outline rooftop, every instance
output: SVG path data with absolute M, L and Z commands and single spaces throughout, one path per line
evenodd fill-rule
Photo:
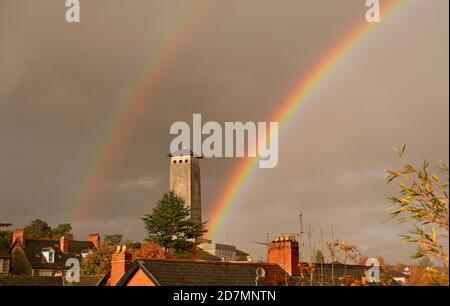
M 272 285 L 285 285 L 289 276 L 278 264 L 239 262 L 196 261 L 194 260 L 175 260 L 154 259 L 150 260 L 137 260 L 117 284 L 125 286 L 127 282 L 140 268 L 150 280 L 157 285 L 164 286 L 255 286 L 256 271 L 259 267 L 265 270 L 265 278 L 260 280 L 260 284 L 268 286 Z

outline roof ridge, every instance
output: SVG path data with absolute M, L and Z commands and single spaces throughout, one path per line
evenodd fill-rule
M 151 258 L 147 259 L 136 259 L 141 262 L 150 261 L 173 262 L 189 263 L 204 264 L 216 264 L 220 265 L 227 264 L 248 265 L 264 265 L 277 266 L 279 265 L 275 263 L 259 262 L 237 261 L 214 261 L 208 260 L 186 259 L 172 259 L 154 258 Z

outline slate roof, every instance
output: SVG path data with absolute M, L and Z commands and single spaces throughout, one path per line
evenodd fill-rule
M 265 278 L 260 280 L 259 285 L 271 286 L 278 285 L 285 285 L 289 276 L 278 264 L 239 262 L 223 262 L 184 260 L 174 260 L 154 259 L 150 260 L 139 260 L 135 261 L 128 271 L 120 280 L 117 285 L 124 286 L 140 268 L 154 284 L 161 286 L 255 286 L 256 271 L 259 267 L 264 269 L 266 274 Z
M 15 275 L 10 276 L 0 276 L 0 286 L 63 286 L 62 277 L 44 276 L 33 276 Z
M 65 282 L 64 283 L 65 286 L 101 286 L 106 285 L 107 279 L 106 275 L 86 275 L 80 277 L 80 281 L 78 282 L 71 283 L 69 284 Z
M 43 276 L 13 275 L 8 276 L 0 276 L 0 286 L 98 286 L 106 284 L 106 276 L 103 275 L 85 276 L 80 277 L 80 282 L 70 284 L 65 282 L 64 277 L 60 276 Z
M 10 257 L 10 256 L 7 249 L 2 245 L 0 245 L 0 259 L 9 259 Z
M 60 240 L 49 240 L 31 239 L 27 239 L 25 245 L 23 248 L 31 265 L 33 269 L 37 269 L 41 268 L 48 269 L 57 269 L 66 268 L 65 265 L 67 259 L 71 258 L 75 258 L 82 259 L 81 255 L 82 251 L 89 250 L 95 250 L 95 247 L 93 243 L 89 241 L 80 241 L 70 240 L 68 241 L 69 247 L 69 253 L 63 253 L 60 248 L 59 244 Z M 54 262 L 52 263 L 47 262 L 42 254 L 42 249 L 50 247 L 55 251 Z M 19 241 L 17 241 L 13 245 L 13 246 Z

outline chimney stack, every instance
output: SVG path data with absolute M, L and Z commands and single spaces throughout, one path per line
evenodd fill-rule
M 291 275 L 298 275 L 299 253 L 299 244 L 294 235 L 290 236 L 282 236 L 271 242 L 269 248 L 268 253 L 269 263 L 275 263 L 280 265 L 287 272 Z
M 96 249 L 98 249 L 100 245 L 100 235 L 99 233 L 95 233 L 93 234 L 89 234 L 88 239 L 88 241 L 92 242 L 94 245 Z
M 26 232 L 25 228 L 21 228 L 14 230 L 13 234 L 13 238 L 12 242 L 13 244 L 16 240 L 20 240 L 19 241 L 23 247 L 25 247 L 26 239 Z
M 126 246 L 124 245 L 119 247 L 118 245 L 116 253 L 112 255 L 111 262 L 111 273 L 109 283 L 110 281 L 110 286 L 115 286 L 121 278 L 128 270 L 132 264 L 132 255 L 126 250 Z
M 68 253 L 69 251 L 69 238 L 62 236 L 60 239 L 60 248 L 63 253 Z

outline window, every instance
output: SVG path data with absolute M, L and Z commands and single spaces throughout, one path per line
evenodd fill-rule
M 39 276 L 52 276 L 52 272 L 51 271 L 41 270 L 39 272 Z
M 53 248 L 43 248 L 42 250 L 42 254 L 48 263 L 54 263 L 55 256 L 55 252 Z

